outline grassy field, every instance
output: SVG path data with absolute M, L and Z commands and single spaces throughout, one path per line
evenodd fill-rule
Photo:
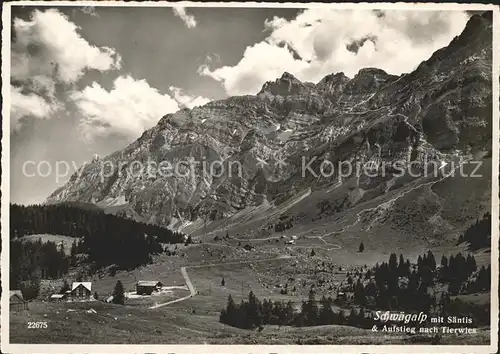
M 162 255 L 156 259 L 155 263 L 137 268 L 132 271 L 120 271 L 116 272 L 115 276 L 105 276 L 101 278 L 96 277 L 92 283 L 93 291 L 97 291 L 99 294 L 106 295 L 112 292 L 117 281 L 120 280 L 124 287 L 125 291 L 135 291 L 135 286 L 138 280 L 156 280 L 162 282 L 164 286 L 181 286 L 185 284 L 185 282 L 180 271 L 180 264 L 182 264 L 177 257 Z
M 10 343 L 107 344 L 261 344 L 405 344 L 417 343 L 424 344 L 430 341 L 424 337 L 397 334 L 375 333 L 368 330 L 345 326 L 321 326 L 296 328 L 290 327 L 266 326 L 261 332 L 234 328 L 219 323 L 217 316 L 200 314 L 189 312 L 185 309 L 173 308 L 162 308 L 157 310 L 108 304 L 100 302 L 86 303 L 51 303 L 31 302 L 29 311 L 21 312 L 11 312 Z M 478 335 L 470 336 L 449 335 L 441 338 L 440 344 L 458 343 L 469 344 L 485 344 L 489 337 L 488 329 L 481 329 Z M 31 321 L 47 321 L 48 329 L 27 329 L 27 323 Z
M 355 268 L 343 266 L 340 272 L 336 259 L 332 257 L 330 261 L 321 255 L 312 257 L 307 253 L 296 252 L 291 258 L 239 263 L 230 262 L 225 264 L 188 266 L 187 271 L 192 282 L 199 294 L 187 300 L 156 309 L 148 309 L 155 302 L 168 301 L 188 294 L 188 290 L 177 290 L 163 298 L 157 297 L 128 300 L 125 306 L 104 303 L 100 301 L 84 303 L 52 303 L 37 301 L 31 302 L 29 311 L 11 313 L 11 343 L 119 343 L 180 344 L 184 343 L 211 344 L 372 344 L 430 343 L 427 337 L 372 332 L 368 330 L 345 326 L 321 326 L 302 328 L 266 326 L 261 332 L 234 328 L 218 322 L 220 311 L 225 306 L 229 293 L 238 302 L 252 290 L 260 299 L 291 300 L 298 307 L 307 294 L 311 284 L 318 284 L 319 279 L 326 280 L 324 286 L 315 288 L 318 292 L 333 295 L 334 291 L 327 291 L 328 284 L 338 284 L 346 279 L 346 272 Z M 156 259 L 156 263 L 137 269 L 133 272 L 119 272 L 113 277 L 106 277 L 96 282 L 96 289 L 111 289 L 118 278 L 124 282 L 126 290 L 131 290 L 136 274 L 153 275 L 167 286 L 185 284 L 178 267 L 192 264 L 186 258 L 162 255 Z M 460 336 L 450 335 L 442 336 L 440 343 L 485 344 L 489 337 L 489 332 L 485 328 L 477 335 Z M 182 251 L 200 257 L 207 247 L 189 246 Z M 31 321 L 46 321 L 49 329 L 28 329 L 26 324 Z M 296 294 L 281 295 L 280 291 L 287 282 L 289 289 L 297 285 Z M 478 295 L 469 300 L 478 303 L 483 303 L 488 300 L 486 295 Z M 249 257 L 263 257 L 257 252 L 244 252 Z M 220 285 L 223 276 L 226 284 Z

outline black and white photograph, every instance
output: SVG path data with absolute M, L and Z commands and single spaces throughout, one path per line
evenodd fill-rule
M 323 352 L 368 350 L 374 352 L 496 352 L 498 337 L 499 112 L 498 7 L 493 5 L 437 4 L 177 3 L 24 1 L 3 3 L 2 60 L 2 304 L 2 351 L 10 353 L 149 352 Z

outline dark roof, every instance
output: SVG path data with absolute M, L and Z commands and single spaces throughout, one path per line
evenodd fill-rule
M 26 302 L 23 297 L 21 291 L 17 290 L 19 291 L 10 291 L 10 297 L 9 302 L 12 303 L 24 303 Z
M 13 297 L 11 296 L 16 295 L 22 299 L 24 299 L 24 298 L 21 291 L 19 290 L 10 290 L 10 297 Z
M 162 284 L 161 282 L 157 281 L 138 281 L 137 284 L 137 286 L 143 286 L 150 287 L 161 286 Z

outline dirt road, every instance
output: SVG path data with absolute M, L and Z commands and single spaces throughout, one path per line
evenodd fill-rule
M 186 284 L 190 292 L 190 294 L 186 296 L 160 304 L 156 304 L 149 309 L 155 309 L 186 300 L 196 295 L 196 289 L 192 283 L 187 272 L 187 268 L 198 268 L 211 267 L 223 265 L 240 264 L 267 262 L 276 260 L 294 258 L 288 255 L 283 255 L 278 257 L 268 259 L 254 260 L 244 261 L 224 262 L 209 264 L 194 265 L 190 266 L 181 267 L 181 272 L 186 282 Z

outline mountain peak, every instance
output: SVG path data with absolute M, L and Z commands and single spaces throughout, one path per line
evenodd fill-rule
M 367 67 L 369 68 L 363 68 L 359 70 L 355 77 L 366 76 L 376 76 L 376 75 L 384 77 L 385 76 L 390 76 L 388 73 L 381 69 L 372 67 Z
M 396 80 L 398 76 L 389 74 L 383 70 L 378 68 L 368 67 L 370 68 L 366 68 L 360 69 L 353 79 L 348 82 L 346 86 L 346 90 L 351 94 L 370 93 L 374 92 L 383 85 L 392 81 Z
M 295 76 L 290 73 L 285 71 L 282 75 L 280 79 L 281 80 L 288 80 L 301 81 L 299 80 L 295 77 Z
M 291 94 L 295 94 L 300 92 L 308 90 L 308 86 L 303 83 L 298 79 L 290 73 L 285 71 L 282 76 L 274 81 L 267 81 L 263 86 L 259 94 L 268 93 L 273 95 L 277 95 L 286 96 Z
M 326 76 L 316 85 L 316 88 L 324 92 L 331 94 L 340 93 L 343 89 L 350 79 L 342 71 L 337 73 L 333 73 Z
M 423 71 L 431 72 L 434 70 L 442 70 L 444 65 L 452 66 L 457 62 L 472 57 L 474 53 L 479 54 L 482 48 L 488 47 L 492 41 L 492 11 L 486 11 L 485 13 L 472 15 L 469 19 L 462 33 L 454 38 L 447 47 L 444 47 L 434 52 L 429 59 L 423 61 L 413 73 L 414 75 Z M 450 53 L 457 53 L 452 57 Z M 491 51 L 488 57 L 491 58 Z
M 328 82 L 340 82 L 349 81 L 349 78 L 346 76 L 345 75 L 343 71 L 341 71 L 341 72 L 329 74 L 322 78 L 320 82 L 318 82 L 318 85 L 322 85 Z

